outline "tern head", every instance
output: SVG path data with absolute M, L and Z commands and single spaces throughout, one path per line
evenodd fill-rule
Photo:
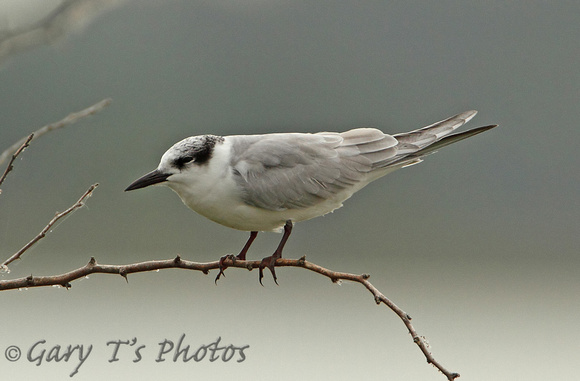
M 204 166 L 207 165 L 212 156 L 216 144 L 223 141 L 222 137 L 211 135 L 204 135 L 186 138 L 175 144 L 164 153 L 157 168 L 136 180 L 127 187 L 124 191 L 129 191 L 138 189 L 157 184 L 164 184 L 172 187 L 177 184 L 189 182 L 196 178 L 196 173 L 202 171 Z

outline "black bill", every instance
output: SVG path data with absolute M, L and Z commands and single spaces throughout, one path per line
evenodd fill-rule
M 124 191 L 129 191 L 138 189 L 146 187 L 152 185 L 167 181 L 167 179 L 170 175 L 159 171 L 155 170 L 132 182 Z

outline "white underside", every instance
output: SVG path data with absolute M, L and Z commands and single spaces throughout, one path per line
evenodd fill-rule
M 298 222 L 310 219 L 327 214 L 342 206 L 342 202 L 349 198 L 354 192 L 351 191 L 346 194 L 341 194 L 331 200 L 327 200 L 313 206 L 307 208 L 297 209 L 287 209 L 279 211 L 274 211 L 258 208 L 239 201 L 226 195 L 220 195 L 221 192 L 214 192 L 203 197 L 186 194 L 181 194 L 176 191 L 186 205 L 199 214 L 215 222 L 234 229 L 246 231 L 280 231 L 288 219 L 294 222 Z

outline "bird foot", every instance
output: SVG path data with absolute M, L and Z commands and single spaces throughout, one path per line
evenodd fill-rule
M 220 257 L 219 262 L 219 272 L 215 280 L 216 285 L 221 275 L 225 276 L 224 270 L 228 267 L 224 263 L 226 259 L 231 259 L 233 264 L 237 260 L 246 260 L 246 254 L 253 241 L 254 241 L 258 233 L 257 231 L 252 231 L 244 247 L 237 256 L 230 254 Z
M 275 264 L 277 259 L 281 258 L 281 255 L 276 253 L 272 255 L 264 258 L 263 258 L 260 264 L 259 269 L 259 281 L 262 286 L 263 286 L 262 282 L 263 276 L 263 270 L 264 268 L 268 268 L 272 274 L 275 283 L 278 285 L 277 279 L 275 271 Z
M 224 263 L 226 259 L 230 259 L 233 263 L 234 262 L 238 259 L 242 259 L 238 257 L 240 256 L 235 256 L 231 254 L 228 254 L 221 257 L 220 258 L 218 264 L 219 268 L 219 272 L 215 279 L 215 283 L 217 286 L 217 282 L 223 274 L 224 278 L 225 276 L 224 270 L 228 267 L 225 263 Z

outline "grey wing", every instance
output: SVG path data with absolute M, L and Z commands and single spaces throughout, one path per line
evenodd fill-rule
M 232 164 L 236 181 L 242 191 L 243 200 L 250 205 L 270 210 L 279 210 L 308 207 L 327 199 L 347 188 L 362 182 L 374 180 L 392 170 L 420 162 L 423 157 L 442 147 L 482 132 L 496 126 L 486 126 L 453 135 L 454 131 L 475 116 L 476 111 L 467 111 L 420 129 L 391 136 L 373 128 L 361 128 L 339 133 L 324 132 L 316 134 L 278 134 L 243 136 L 233 136 Z
M 362 128 L 340 133 L 325 132 L 316 134 L 275 134 L 232 137 L 232 165 L 236 181 L 243 194 L 243 199 L 247 204 L 270 210 L 281 210 L 308 207 L 327 199 L 333 195 L 366 179 L 369 172 L 376 168 L 376 164 L 396 156 L 398 140 L 376 129 Z

